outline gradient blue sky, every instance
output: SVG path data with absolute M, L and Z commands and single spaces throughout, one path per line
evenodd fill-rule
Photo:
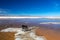
M 60 0 L 0 0 L 0 16 L 9 15 L 10 15 L 17 16 L 15 15 L 20 16 L 60 16 Z

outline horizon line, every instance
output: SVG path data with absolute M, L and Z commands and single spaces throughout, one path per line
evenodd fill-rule
M 46 16 L 42 17 L 44 16 L 0 16 L 0 19 L 5 19 L 12 18 L 16 19 L 14 18 L 43 18 L 54 19 L 60 19 L 60 17 L 58 17 Z

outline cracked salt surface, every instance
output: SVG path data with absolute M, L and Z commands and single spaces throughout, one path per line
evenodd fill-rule
M 22 31 L 22 28 L 9 28 L 1 30 L 1 32 L 16 32 L 15 36 L 15 40 L 45 40 L 47 39 L 43 36 L 39 36 L 35 35 L 35 31 L 34 30 L 32 31 Z

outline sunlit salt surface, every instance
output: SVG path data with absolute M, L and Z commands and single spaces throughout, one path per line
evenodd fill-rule
M 15 36 L 15 40 L 45 40 L 47 39 L 43 36 L 39 36 L 35 35 L 35 31 L 23 31 L 22 28 L 9 28 L 1 30 L 1 32 L 16 32 Z
M 60 22 L 41 22 L 43 23 L 39 23 L 42 24 L 60 24 Z

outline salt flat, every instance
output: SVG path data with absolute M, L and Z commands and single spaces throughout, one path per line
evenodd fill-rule
M 0 31 L 3 32 L 16 32 L 15 35 L 15 40 L 46 40 L 44 36 L 37 36 L 35 33 L 34 29 L 33 29 L 29 31 L 23 31 L 22 28 L 7 28 Z

